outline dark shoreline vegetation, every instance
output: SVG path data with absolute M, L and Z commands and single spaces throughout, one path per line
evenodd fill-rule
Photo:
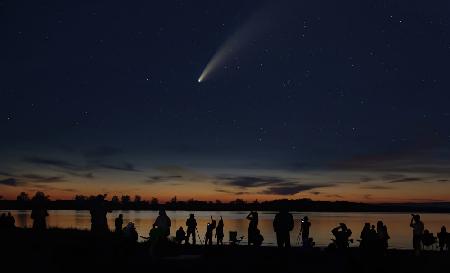
M 275 247 L 255 247 L 244 245 L 207 246 L 177 245 L 173 244 L 165 250 L 162 256 L 156 259 L 150 257 L 148 242 L 141 242 L 134 245 L 128 245 L 112 232 L 100 235 L 86 230 L 53 228 L 39 232 L 29 229 L 17 228 L 12 231 L 2 232 L 0 236 L 2 244 L 1 250 L 2 266 L 8 272 L 23 272 L 27 271 L 44 272 L 129 272 L 137 271 L 158 272 L 306 272 L 443 272 L 450 267 L 449 252 L 424 251 L 420 257 L 415 257 L 412 250 L 403 250 L 389 249 L 385 255 L 366 255 L 357 248 L 351 248 L 344 251 L 323 249 L 317 248 L 306 250 L 296 247 L 289 249 L 279 249 Z
M 152 210 L 156 211 L 162 207 L 168 210 L 197 211 L 249 211 L 253 210 L 264 211 L 277 211 L 281 208 L 285 208 L 290 211 L 327 212 L 405 212 L 428 213 L 450 213 L 450 202 L 418 203 L 409 203 L 373 204 L 342 201 L 314 201 L 310 199 L 304 199 L 290 200 L 286 199 L 280 200 L 257 202 L 247 202 L 241 199 L 237 199 L 227 203 L 218 201 L 214 202 L 192 200 L 186 201 L 178 201 L 175 199 L 169 202 L 163 203 L 159 203 L 155 198 L 151 201 L 133 201 L 128 197 L 121 200 L 113 201 L 106 201 L 106 205 L 112 210 Z M 47 201 L 47 209 L 52 210 L 89 210 L 91 206 L 91 199 L 87 198 L 72 200 L 51 200 Z M 32 200 L 0 200 L 0 210 L 27 210 L 32 209 Z

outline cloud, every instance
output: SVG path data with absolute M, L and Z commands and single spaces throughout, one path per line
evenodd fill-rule
M 405 175 L 397 174 L 386 174 L 382 176 L 381 179 L 385 181 L 389 181 L 401 179 L 405 177 Z
M 363 197 L 364 199 L 371 200 L 372 198 L 372 194 L 365 194 Z
M 285 179 L 277 177 L 266 177 L 248 176 L 244 176 L 230 177 L 218 176 L 220 177 L 216 177 L 222 181 L 225 181 L 227 185 L 237 187 L 245 188 L 260 187 L 281 184 L 281 183 L 285 184 L 287 183 L 293 185 L 292 182 L 289 181 Z
M 423 180 L 423 178 L 417 177 L 405 177 L 403 178 L 402 178 L 394 180 L 389 181 L 388 183 L 396 183 L 413 182 L 422 182 Z
M 0 176 L 4 176 L 8 177 L 15 176 L 13 174 L 6 172 L 0 172 Z
M 391 187 L 379 185 L 370 185 L 368 186 L 364 186 L 360 188 L 363 189 L 378 190 L 388 190 L 393 188 Z
M 249 192 L 243 191 L 231 191 L 223 189 L 216 189 L 216 192 L 229 194 L 236 195 L 240 195 L 249 194 Z
M 209 181 L 212 179 L 207 175 L 203 174 L 194 170 L 174 165 L 167 165 L 163 166 L 159 166 L 155 168 L 156 170 L 169 176 L 182 176 L 184 181 L 193 181 L 197 182 L 204 181 Z
M 75 176 L 87 178 L 93 178 L 92 173 L 82 174 L 77 174 L 76 172 L 96 170 L 97 169 L 109 169 L 113 170 L 126 171 L 139 172 L 140 170 L 136 169 L 134 165 L 130 163 L 126 162 L 119 165 L 115 164 L 105 163 L 98 161 L 91 162 L 87 165 L 80 165 L 76 164 L 63 160 L 55 159 L 51 158 L 35 157 L 27 157 L 22 160 L 25 162 L 33 164 L 46 166 L 60 169 L 69 174 Z
M 136 169 L 134 165 L 130 163 L 123 163 L 122 165 L 104 164 L 99 164 L 98 166 L 102 168 L 114 170 L 125 171 L 136 172 L 140 172 L 141 170 Z
M 373 178 L 366 176 L 364 176 L 360 178 L 360 182 L 368 182 L 373 181 Z
M 262 194 L 281 195 L 294 195 L 298 193 L 318 188 L 333 186 L 331 185 L 332 184 L 328 185 L 325 184 L 321 185 L 302 184 L 298 185 L 294 185 L 292 186 L 286 185 L 288 186 L 282 186 L 270 187 L 267 189 L 261 192 Z
M 72 176 L 77 177 L 89 179 L 93 179 L 95 178 L 93 173 L 80 173 L 69 171 L 64 171 L 64 173 Z
M 19 185 L 19 182 L 14 178 L 9 178 L 1 180 L 0 181 L 0 185 L 10 186 L 15 187 Z
M 233 177 L 227 176 L 218 176 L 219 181 L 228 186 L 242 189 L 255 188 L 264 188 L 258 193 L 262 194 L 279 195 L 293 195 L 302 192 L 318 188 L 325 187 L 329 187 L 335 184 L 302 184 L 292 179 L 288 178 L 277 177 L 269 176 L 237 176 Z
M 37 157 L 27 157 L 22 160 L 25 162 L 38 165 L 43 165 L 53 167 L 55 167 L 68 170 L 82 170 L 83 168 L 74 164 L 71 163 L 63 160 L 47 158 Z
M 343 199 L 344 197 L 341 195 L 337 194 L 329 194 L 325 196 L 331 198 Z
M 117 148 L 109 146 L 102 146 L 86 151 L 83 155 L 88 158 L 102 158 L 115 156 L 120 154 L 124 152 L 123 151 Z
M 63 182 L 67 181 L 61 176 L 46 176 L 35 174 L 25 174 L 21 176 L 21 177 L 32 180 L 32 182 L 37 183 L 48 183 Z
M 165 176 L 162 175 L 158 176 L 150 176 L 148 180 L 146 180 L 146 182 L 153 183 L 158 183 L 163 182 L 170 181 L 182 178 L 182 176 L 180 175 L 169 175 Z

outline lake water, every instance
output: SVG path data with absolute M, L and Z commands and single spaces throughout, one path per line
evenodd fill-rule
M 291 241 L 292 245 L 298 245 L 299 219 L 307 214 L 312 224 L 310 234 L 318 246 L 328 246 L 332 237 L 330 230 L 343 221 L 353 232 L 352 238 L 356 240 L 353 246 L 357 246 L 360 233 L 365 221 L 374 224 L 380 219 L 387 225 L 389 234 L 391 238 L 389 242 L 390 248 L 397 248 L 401 249 L 412 248 L 412 232 L 409 226 L 411 215 L 407 213 L 368 213 L 306 212 L 298 213 L 294 212 L 295 227 L 291 234 Z M 172 219 L 171 235 L 174 235 L 179 226 L 185 227 L 185 222 L 190 213 L 195 213 L 198 225 L 198 229 L 203 240 L 206 229 L 206 225 L 212 215 L 217 221 L 222 215 L 225 225 L 225 235 L 224 242 L 228 241 L 228 231 L 237 231 L 239 236 L 245 236 L 243 243 L 246 243 L 248 220 L 246 220 L 247 212 L 224 211 L 220 212 L 209 212 L 167 211 L 168 216 Z M 57 210 L 59 211 L 49 211 L 50 215 L 47 220 L 49 227 L 90 229 L 90 215 L 88 211 Z M 110 229 L 114 229 L 114 220 L 121 212 L 124 217 L 124 225 L 129 222 L 134 222 L 140 236 L 148 236 L 149 229 L 158 215 L 157 211 L 115 211 L 107 215 Z M 276 241 L 272 226 L 275 212 L 259 212 L 259 228 L 264 238 L 264 245 L 275 245 Z M 450 214 L 420 214 L 426 228 L 436 235 L 440 230 L 441 226 L 444 225 L 450 228 Z M 20 227 L 31 227 L 30 211 L 24 210 L 10 211 L 16 220 L 16 225 Z

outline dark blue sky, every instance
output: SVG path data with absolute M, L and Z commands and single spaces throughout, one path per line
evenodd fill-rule
M 225 199 L 238 193 L 248 197 L 270 198 L 312 196 L 317 199 L 394 200 L 448 200 L 441 190 L 448 190 L 450 152 L 450 79 L 448 75 L 450 60 L 450 3 L 446 1 L 326 1 L 136 1 L 130 3 L 119 1 L 16 1 L 0 1 L 0 129 L 0 185 L 7 198 L 22 190 L 46 190 L 57 196 L 72 195 L 76 192 L 91 193 L 95 191 L 122 192 L 145 191 L 154 196 L 168 196 L 176 186 L 179 196 L 205 198 L 216 195 Z M 214 54 L 230 39 L 243 47 L 231 54 L 224 65 L 206 81 L 198 84 L 197 79 Z M 253 24 L 251 37 L 235 36 L 248 23 Z M 204 191 L 187 191 L 192 183 L 205 186 Z

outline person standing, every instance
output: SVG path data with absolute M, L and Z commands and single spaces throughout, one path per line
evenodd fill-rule
M 278 247 L 281 248 L 283 247 L 288 248 L 291 246 L 290 243 L 290 230 L 291 232 L 294 226 L 294 222 L 292 214 L 287 211 L 286 209 L 282 209 L 279 213 L 277 213 L 274 219 L 273 223 L 273 227 L 276 234 L 277 242 Z
M 119 234 L 122 233 L 123 219 L 123 214 L 119 214 L 117 218 L 115 220 L 115 233 Z
M 36 230 L 45 230 L 47 227 L 46 223 L 46 219 L 49 215 L 47 210 L 46 207 L 47 198 L 43 192 L 36 192 L 35 196 L 32 198 L 33 208 L 31 213 L 31 217 L 33 220 L 33 229 Z
M 224 223 L 222 217 L 220 217 L 220 219 L 216 228 L 216 235 L 215 235 L 217 239 L 217 245 L 223 245 L 224 231 Z
M 388 248 L 388 241 L 390 238 L 388 234 L 387 226 L 381 221 L 378 221 L 377 224 L 377 237 L 379 250 L 385 252 Z
M 212 245 L 212 240 L 213 232 L 216 227 L 216 220 L 213 219 L 211 215 L 211 223 L 208 223 L 207 226 L 207 230 L 205 236 L 205 245 Z
M 420 215 L 414 214 L 412 214 L 412 217 L 410 222 L 410 226 L 413 230 L 413 245 L 414 251 L 416 256 L 420 255 L 422 247 L 422 239 L 424 231 L 424 224 L 420 219 Z
M 107 233 L 109 230 L 107 219 L 107 214 L 108 212 L 112 212 L 112 210 L 108 209 L 105 203 L 105 195 L 98 194 L 100 195 L 97 195 L 94 201 L 90 210 L 91 220 L 91 230 L 92 232 L 101 233 Z
M 6 227 L 10 230 L 14 229 L 15 227 L 15 219 L 12 215 L 11 212 L 8 212 L 6 218 Z
M 370 223 L 366 222 L 361 232 L 360 237 L 360 247 L 361 249 L 366 250 L 370 247 L 370 237 L 371 227 Z
M 154 223 L 154 227 L 155 226 L 162 231 L 161 232 L 165 238 L 166 237 L 170 235 L 171 220 L 167 215 L 165 209 L 161 208 L 159 211 L 159 215 L 156 219 Z
M 185 244 L 189 244 L 189 238 L 192 234 L 192 242 L 194 246 L 196 243 L 196 230 L 197 224 L 194 214 L 190 214 L 189 218 L 186 220 L 187 232 L 186 238 L 185 240 Z
M 444 251 L 445 248 L 449 249 L 449 234 L 447 231 L 445 226 L 443 226 L 442 225 L 441 230 L 437 235 L 437 236 L 439 240 L 439 245 L 440 251 Z
M 248 245 L 254 244 L 257 232 L 258 226 L 258 213 L 255 211 L 251 211 L 246 218 L 246 219 L 250 221 L 249 223 L 248 230 Z
M 310 239 L 309 241 L 309 236 L 310 232 L 311 222 L 309 222 L 309 220 L 308 216 L 305 216 L 301 221 L 301 225 L 300 230 L 302 242 L 303 247 L 309 247 Z

